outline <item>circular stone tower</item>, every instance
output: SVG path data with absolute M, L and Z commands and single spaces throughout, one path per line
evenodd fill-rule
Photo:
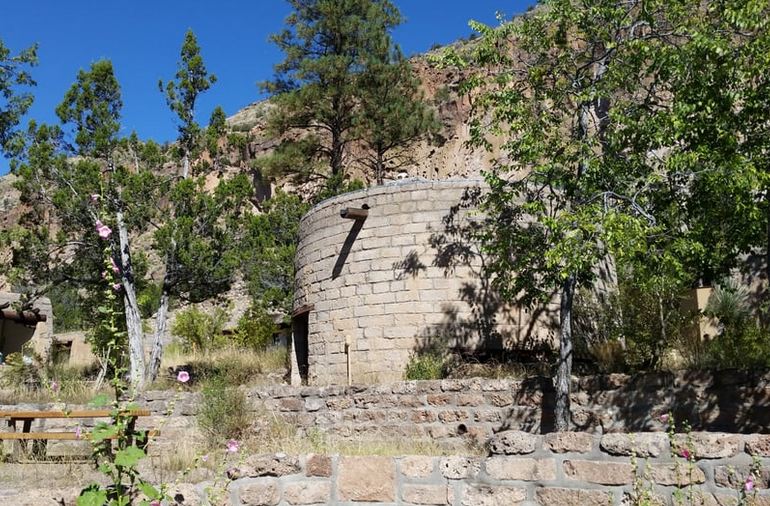
M 485 188 L 482 180 L 417 180 L 411 179 L 341 195 L 324 201 L 312 208 L 301 220 L 299 243 L 295 259 L 296 271 L 292 330 L 300 375 L 310 384 L 374 383 L 401 380 L 411 355 L 439 347 L 473 351 L 505 348 L 517 343 L 540 341 L 548 337 L 548 311 L 539 311 L 534 314 L 501 303 L 481 274 L 483 256 L 466 232 L 480 221 L 472 204 L 472 196 Z

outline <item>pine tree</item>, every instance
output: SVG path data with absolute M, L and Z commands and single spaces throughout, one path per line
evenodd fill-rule
M 287 28 L 271 38 L 285 54 L 285 60 L 275 67 L 276 77 L 261 87 L 274 95 L 275 107 L 269 118 L 269 126 L 276 136 L 301 133 L 302 139 L 287 137 L 272 158 L 263 161 L 262 166 L 275 172 L 292 172 L 308 179 L 319 177 L 326 178 L 328 186 L 339 187 L 344 179 L 347 147 L 354 138 L 356 109 L 358 98 L 358 76 L 391 29 L 401 23 L 401 15 L 389 0 L 288 0 L 295 10 L 286 20 Z M 329 174 L 317 174 L 320 165 L 328 169 Z
M 359 111 L 356 119 L 357 137 L 363 145 L 366 151 L 361 162 L 373 176 L 378 184 L 382 184 L 386 168 L 395 169 L 415 162 L 413 155 L 414 151 L 409 149 L 415 141 L 437 130 L 438 124 L 433 111 L 424 100 L 423 94 L 419 88 L 419 79 L 414 75 L 411 65 L 404 58 L 399 48 L 391 46 L 389 36 L 380 41 L 382 48 L 371 56 L 357 83 L 357 93 L 359 97 Z
M 11 55 L 11 51 L 0 41 L 0 151 L 8 155 L 18 154 L 21 148 L 19 144 L 22 136 L 15 132 L 14 128 L 32 104 L 33 96 L 27 92 L 19 92 L 17 87 L 34 86 L 35 83 L 26 67 L 37 65 L 37 46 L 33 45 L 15 56 Z

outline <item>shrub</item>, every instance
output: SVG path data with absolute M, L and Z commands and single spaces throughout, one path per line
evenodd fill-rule
M 202 390 L 201 399 L 197 417 L 198 425 L 207 438 L 210 446 L 221 446 L 222 442 L 231 439 L 238 439 L 247 432 L 252 423 L 252 419 L 247 400 L 243 392 L 235 386 L 230 386 L 221 378 L 209 380 Z
M 181 312 L 177 315 L 171 328 L 172 334 L 181 339 L 184 343 L 195 351 L 207 351 L 216 341 L 221 340 L 223 327 L 226 322 L 226 312 L 220 308 L 215 308 L 213 312 L 209 314 L 202 311 L 195 307 L 192 307 Z
M 273 335 L 277 328 L 272 317 L 261 304 L 253 304 L 245 314 L 239 319 L 236 330 L 235 339 L 241 346 L 252 348 L 256 350 L 264 349 L 272 343 Z
M 405 379 L 410 380 L 427 380 L 442 379 L 445 375 L 445 360 L 441 355 L 435 352 L 429 352 L 425 353 L 412 355 L 407 365 L 405 372 Z

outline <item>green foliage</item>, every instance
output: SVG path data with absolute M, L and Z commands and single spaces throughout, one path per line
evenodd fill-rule
M 191 307 L 178 313 L 171 328 L 172 334 L 182 340 L 185 345 L 194 351 L 207 351 L 217 344 L 223 341 L 222 331 L 227 320 L 227 314 L 225 310 L 217 307 L 211 312 L 204 312 L 196 307 Z
M 186 177 L 190 156 L 196 152 L 200 128 L 194 117 L 196 102 L 200 94 L 210 88 L 216 81 L 216 76 L 208 73 L 202 58 L 197 40 L 192 30 L 188 29 L 185 34 L 175 79 L 167 82 L 159 81 L 160 92 L 165 92 L 166 101 L 169 107 L 178 117 L 180 121 L 178 125 L 179 139 L 184 155 L 184 177 Z
M 0 151 L 7 156 L 17 155 L 21 151 L 23 137 L 14 130 L 32 103 L 34 97 L 29 93 L 18 89 L 33 86 L 36 84 L 29 73 L 29 68 L 37 64 L 37 45 L 33 45 L 16 55 L 12 54 L 10 49 L 0 39 Z
M 751 369 L 770 367 L 770 335 L 767 330 L 759 325 L 752 316 L 749 290 L 734 279 L 729 278 L 715 286 L 703 314 L 719 321 L 721 331 L 706 344 L 707 365 L 717 368 L 728 368 Z
M 359 109 L 355 121 L 357 136 L 366 150 L 361 162 L 378 184 L 383 184 L 384 172 L 415 163 L 412 146 L 414 142 L 438 130 L 438 124 L 433 111 L 427 104 L 419 87 L 419 79 L 413 74 L 411 66 L 404 58 L 398 46 L 392 46 L 389 37 L 382 37 L 375 46 L 358 78 L 357 84 L 359 101 Z
M 160 285 L 152 282 L 145 282 L 137 294 L 137 301 L 141 314 L 142 318 L 150 318 L 154 314 L 158 307 L 160 300 L 162 289 Z
M 88 307 L 84 303 L 83 299 L 79 294 L 75 287 L 64 285 L 60 285 L 52 288 L 47 295 L 51 301 L 54 318 L 54 332 L 63 332 L 86 329 L 90 323 Z
M 238 439 L 249 430 L 253 422 L 248 403 L 243 391 L 233 384 L 224 382 L 220 377 L 208 381 L 202 390 L 201 401 L 198 408 L 197 420 L 200 428 L 207 437 L 209 444 L 213 447 L 220 447 L 223 441 L 231 439 Z
M 274 333 L 278 329 L 275 323 L 272 315 L 270 315 L 262 304 L 254 303 L 248 310 L 238 321 L 234 338 L 241 346 L 259 350 L 264 349 L 272 343 Z
M 309 209 L 309 205 L 299 197 L 278 190 L 275 195 L 264 203 L 264 212 L 246 217 L 245 230 L 240 244 L 241 252 L 241 268 L 249 285 L 249 291 L 255 301 L 259 301 L 266 310 L 289 314 L 291 310 L 294 275 L 294 257 L 298 240 L 300 218 Z
M 286 20 L 287 28 L 270 38 L 285 54 L 284 61 L 275 66 L 276 79 L 262 84 L 263 89 L 273 94 L 274 109 L 268 119 L 269 128 L 277 136 L 297 130 L 305 136 L 298 149 L 292 140 L 284 140 L 276 151 L 276 157 L 270 163 L 274 170 L 291 173 L 299 169 L 309 177 L 327 177 L 316 172 L 321 160 L 332 176 L 344 175 L 344 162 L 348 145 L 354 138 L 358 85 L 358 74 L 381 44 L 389 38 L 389 31 L 401 22 L 399 11 L 387 0 L 288 0 L 294 10 Z M 288 165 L 287 160 L 295 162 L 301 153 L 304 163 Z
M 445 361 L 442 355 L 436 352 L 427 352 L 425 353 L 415 354 L 411 356 L 405 370 L 404 376 L 406 380 L 432 380 L 444 378 L 446 374 L 445 365 Z

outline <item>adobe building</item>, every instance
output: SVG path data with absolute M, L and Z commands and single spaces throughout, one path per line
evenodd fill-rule
M 484 259 L 477 244 L 468 238 L 467 230 L 479 222 L 478 213 L 473 207 L 460 206 L 463 196 L 484 189 L 484 182 L 478 179 L 440 180 L 420 180 L 410 179 L 345 194 L 323 201 L 311 209 L 301 220 L 299 242 L 295 260 L 296 271 L 292 331 L 298 369 L 303 381 L 310 384 L 374 383 L 401 380 L 410 357 L 414 353 L 434 348 L 476 352 L 536 346 L 553 340 L 553 304 L 531 312 L 503 304 L 488 282 L 480 276 Z
M 34 351 L 43 358 L 47 357 L 51 347 L 53 326 L 53 314 L 50 300 L 46 298 L 38 298 L 30 310 L 18 311 L 14 304 L 20 300 L 20 294 L 5 292 L 0 292 L 0 350 L 5 358 L 11 353 L 20 352 L 25 344 L 30 343 Z

